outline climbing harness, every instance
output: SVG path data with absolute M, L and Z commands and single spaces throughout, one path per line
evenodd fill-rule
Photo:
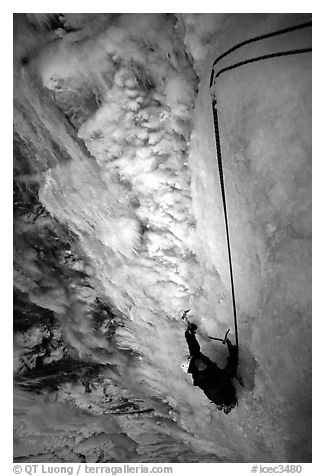
M 311 52 L 311 48 L 305 48 L 278 52 L 247 59 L 247 60 L 238 62 L 223 68 L 216 72 L 214 67 L 224 58 L 240 48 L 251 43 L 259 41 L 279 35 L 286 34 L 301 29 L 311 27 L 312 22 L 307 22 L 302 24 L 297 25 L 246 40 L 234 46 L 222 54 L 214 61 L 210 78 L 210 89 L 214 84 L 215 80 L 225 73 L 248 64 L 277 57 L 301 54 Z M 233 271 L 229 227 L 224 176 L 221 147 L 216 95 L 214 93 L 212 101 L 212 107 L 216 145 L 220 184 L 222 199 L 226 233 L 227 246 L 230 274 L 232 301 L 234 319 L 235 335 L 237 350 L 239 352 L 237 314 Z M 216 340 L 223 340 L 216 338 L 212 338 Z

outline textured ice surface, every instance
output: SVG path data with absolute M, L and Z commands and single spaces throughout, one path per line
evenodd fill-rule
M 27 226 L 25 214 L 16 214 L 15 285 L 24 307 L 28 301 L 29 317 L 20 315 L 15 341 L 17 384 L 15 392 L 15 457 L 23 461 L 155 461 L 185 462 L 310 461 L 311 358 L 310 353 L 310 106 L 310 56 L 304 55 L 246 66 L 219 78 L 216 88 L 238 307 L 242 388 L 236 383 L 240 405 L 227 416 L 220 412 L 179 368 L 186 350 L 181 312 L 191 307 L 190 317 L 198 324 L 203 352 L 223 364 L 225 348 L 206 337 L 223 335 L 232 322 L 229 275 L 209 88 L 211 65 L 216 56 L 245 38 L 306 21 L 304 15 L 161 15 L 68 15 L 62 17 L 16 17 L 15 124 L 17 182 L 30 201 L 32 176 L 44 213 Z M 234 60 L 283 48 L 283 41 L 278 38 L 236 54 Z M 300 33 L 285 40 L 293 49 L 311 41 L 307 33 Z M 48 368 L 54 376 L 49 385 Z

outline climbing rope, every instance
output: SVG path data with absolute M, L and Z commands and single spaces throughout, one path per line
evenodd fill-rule
M 222 69 L 214 76 L 214 80 L 216 79 L 222 74 L 226 72 L 247 64 L 277 57 L 293 55 L 304 53 L 311 52 L 311 48 L 303 48 L 305 49 L 292 50 L 275 53 L 270 54 L 248 59 L 244 61 L 231 65 Z
M 233 269 L 232 263 L 231 248 L 226 197 L 221 148 L 221 144 L 218 117 L 216 94 L 214 96 L 212 102 L 212 108 L 214 125 L 219 175 L 225 224 L 228 255 L 230 274 L 232 301 L 234 319 L 235 335 L 237 349 L 239 353 L 238 327 L 235 291 Z M 210 87 L 212 87 L 216 79 L 226 72 L 248 64 L 277 57 L 293 55 L 311 52 L 311 48 L 307 48 L 294 50 L 285 51 L 264 55 L 239 62 L 224 68 L 215 73 L 214 66 L 222 59 L 230 54 L 234 51 L 248 44 L 278 35 L 287 33 L 311 26 L 311 21 L 303 24 L 298 25 L 253 38 L 244 41 L 236 45 L 221 55 L 214 61 L 210 78 Z
M 249 44 L 256 42 L 276 36 L 292 32 L 301 29 L 307 28 L 312 26 L 312 21 L 297 25 L 266 34 L 251 38 L 240 43 L 234 46 L 222 54 L 218 57 L 217 57 L 212 66 L 212 70 L 210 78 L 210 87 L 212 87 L 213 83 L 216 78 L 214 73 L 214 69 L 215 65 L 225 57 L 232 53 L 238 49 L 243 47 Z
M 230 275 L 232 295 L 232 300 L 234 320 L 235 332 L 235 337 L 237 349 L 239 351 L 238 329 L 237 318 L 235 291 L 234 283 L 232 262 L 231 249 L 227 209 L 226 196 L 224 182 L 223 165 L 222 160 L 220 138 L 218 120 L 218 116 L 216 106 L 216 100 L 214 99 L 212 103 L 216 143 L 219 174 L 221 191 L 223 206 L 225 223 L 227 243 L 228 256 L 230 271 Z

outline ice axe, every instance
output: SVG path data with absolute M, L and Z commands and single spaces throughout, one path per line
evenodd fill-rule
M 190 312 L 190 309 L 184 311 L 182 315 L 181 319 L 185 321 L 188 326 L 193 326 L 195 331 L 197 328 L 198 327 L 194 324 L 190 323 L 187 316 L 188 312 Z M 224 345 L 226 342 L 228 334 L 230 331 L 230 329 L 228 329 L 223 339 L 219 338 L 211 337 L 213 336 L 207 336 L 211 339 L 221 341 Z
M 226 344 L 228 334 L 230 331 L 230 329 L 228 329 L 223 339 L 219 338 L 211 337 L 213 336 L 208 336 L 210 339 L 215 340 L 221 341 L 224 344 Z
M 183 320 L 187 323 L 185 324 L 190 324 L 190 323 L 187 317 L 187 313 L 191 311 L 190 310 L 189 308 L 188 310 L 184 311 L 181 318 Z
M 196 331 L 197 330 L 197 326 L 189 321 L 188 316 L 187 318 L 187 313 L 191 311 L 190 310 L 189 308 L 188 310 L 184 311 L 182 315 L 181 319 L 184 320 L 188 327 L 189 330 L 189 327 L 192 331 Z

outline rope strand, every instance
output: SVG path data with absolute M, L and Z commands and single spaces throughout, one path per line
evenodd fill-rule
M 239 49 L 247 45 L 252 43 L 261 41 L 272 37 L 292 32 L 301 29 L 307 28 L 312 26 L 312 22 L 310 21 L 305 23 L 279 30 L 255 37 L 241 42 L 228 50 L 222 54 L 218 57 L 217 57 L 212 66 L 212 70 L 210 78 L 210 88 L 213 84 L 214 79 L 214 68 L 217 63 L 222 59 L 238 49 Z
M 212 104 L 214 123 L 216 143 L 218 163 L 220 183 L 223 206 L 227 240 L 228 260 L 229 258 L 230 275 L 232 294 L 232 301 L 234 318 L 235 334 L 236 344 L 238 350 L 239 348 L 238 332 L 237 317 L 236 306 L 235 291 L 233 273 L 231 251 L 227 209 L 226 196 L 224 183 L 223 168 L 221 152 L 220 138 L 218 120 L 218 116 L 216 106 L 216 100 L 213 100 Z

